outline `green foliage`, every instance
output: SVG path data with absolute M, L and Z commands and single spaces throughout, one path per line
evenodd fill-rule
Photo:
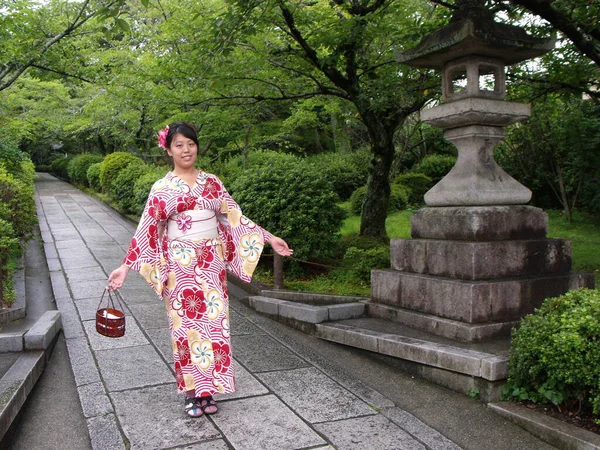
M 68 165 L 67 170 L 70 180 L 75 183 L 80 185 L 89 186 L 87 174 L 89 167 L 93 164 L 102 162 L 103 157 L 98 154 L 82 153 L 72 158 Z
M 68 181 L 69 179 L 68 170 L 68 166 L 70 161 L 69 157 L 64 155 L 60 155 L 51 162 L 50 167 L 50 172 L 54 175 L 60 178 Z
M 456 162 L 456 157 L 448 155 L 437 154 L 433 154 L 427 156 L 412 168 L 412 172 L 415 173 L 423 174 L 431 179 L 434 184 L 441 180 L 452 168 Z
M 294 162 L 300 159 L 293 155 L 278 152 L 270 150 L 254 150 L 245 155 L 237 155 L 222 165 L 218 174 L 226 186 L 230 185 L 248 170 L 265 167 L 282 162 Z
M 238 177 L 230 187 L 232 195 L 239 203 L 245 214 L 270 231 L 284 238 L 294 250 L 298 258 L 314 260 L 321 260 L 332 255 L 339 230 L 345 213 L 336 203 L 336 197 L 330 183 L 322 173 L 306 162 L 281 159 L 267 166 L 249 169 Z
M 334 275 L 337 280 L 341 278 L 353 280 L 354 279 L 367 284 L 370 280 L 371 270 L 376 269 L 390 268 L 390 252 L 389 245 L 381 244 L 368 249 L 362 249 L 355 247 L 348 248 L 344 254 L 342 266 L 347 268 L 358 269 L 350 271 L 335 271 Z
M 102 188 L 100 181 L 100 174 L 102 163 L 98 162 L 99 163 L 94 163 L 89 166 L 86 173 L 87 183 L 94 191 L 100 192 Z
M 422 173 L 409 172 L 409 173 L 400 174 L 394 179 L 394 183 L 408 188 L 409 196 L 409 204 L 414 205 L 422 204 L 424 202 L 423 198 L 425 193 L 432 187 L 432 179 L 428 176 Z
M 6 171 L 12 174 L 18 173 L 21 169 L 21 164 L 24 159 L 24 155 L 16 146 L 0 141 L 0 166 L 4 167 Z
M 409 199 L 409 190 L 405 187 L 394 183 L 391 187 L 390 197 L 388 209 L 388 214 L 406 209 Z M 350 197 L 351 207 L 351 212 L 356 215 L 361 215 L 362 207 L 366 193 L 367 187 L 363 186 L 354 191 Z
M 555 404 L 579 400 L 586 406 L 591 408 L 594 414 L 600 414 L 600 332 L 600 290 L 581 289 L 576 291 L 571 291 L 559 297 L 546 299 L 540 308 L 533 314 L 527 316 L 522 320 L 520 328 L 513 331 L 509 365 L 509 382 L 503 392 L 506 397 L 531 400 L 535 402 L 551 402 Z
M 106 156 L 101 164 L 100 171 L 100 183 L 104 192 L 109 193 L 111 192 L 111 185 L 117 178 L 121 170 L 125 169 L 131 162 L 143 162 L 139 157 L 127 152 L 116 152 Z
M 124 213 L 133 213 L 137 211 L 135 199 L 134 188 L 136 181 L 149 170 L 149 166 L 141 161 L 134 161 L 127 165 L 124 169 L 120 171 L 116 179 L 111 185 L 110 195 Z
M 354 151 L 356 152 L 333 153 L 322 153 L 311 157 L 307 160 L 325 174 L 327 178 L 331 181 L 334 190 L 341 200 L 347 200 L 356 189 L 362 186 L 367 182 L 369 165 L 371 157 L 370 153 L 366 151 Z
M 0 212 L 1 218 L 10 223 L 14 229 L 14 233 L 17 238 L 26 238 L 31 234 L 33 227 L 37 222 L 34 197 L 34 188 L 33 183 L 25 183 L 6 171 L 4 168 L 0 167 Z
M 164 167 L 160 167 L 151 165 L 153 166 L 147 166 L 146 172 L 139 177 L 135 182 L 133 189 L 133 196 L 134 196 L 131 208 L 132 214 L 141 215 L 146 204 L 148 196 L 152 187 L 155 182 L 166 175 L 168 169 Z

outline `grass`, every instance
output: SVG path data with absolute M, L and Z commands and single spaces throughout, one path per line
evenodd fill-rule
M 552 210 L 547 211 L 549 218 L 549 228 L 548 237 L 571 239 L 572 245 L 573 271 L 590 272 L 595 273 L 596 285 L 600 287 L 600 217 L 584 214 L 575 214 L 570 224 L 560 211 Z M 370 292 L 370 285 L 359 282 L 355 282 L 350 279 L 341 279 L 335 276 L 320 275 L 311 279 L 285 280 L 285 287 L 292 290 L 310 292 L 329 293 L 341 295 L 355 295 L 368 296 Z M 407 210 L 391 214 L 386 220 L 386 230 L 390 238 L 410 238 L 410 221 L 413 211 Z M 344 222 L 340 231 L 342 236 L 350 236 L 359 234 L 360 224 L 360 217 L 350 215 L 350 202 L 345 202 L 339 205 L 348 212 L 349 216 Z M 260 281 L 272 284 L 272 277 L 270 280 L 260 272 L 256 275 Z

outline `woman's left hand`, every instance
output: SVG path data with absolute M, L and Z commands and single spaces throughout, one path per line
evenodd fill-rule
M 282 256 L 290 256 L 293 254 L 293 250 L 289 248 L 287 243 L 283 239 L 276 236 L 272 236 L 268 242 L 276 253 Z

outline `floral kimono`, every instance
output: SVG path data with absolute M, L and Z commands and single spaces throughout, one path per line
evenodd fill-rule
M 177 386 L 179 391 L 194 391 L 197 397 L 221 393 L 230 393 L 235 390 L 231 352 L 226 268 L 246 282 L 250 281 L 264 245 L 273 236 L 241 214 L 241 210 L 216 176 L 201 171 L 192 187 L 171 172 L 153 185 L 143 214 L 124 261 L 127 266 L 139 272 L 165 302 L 172 339 Z M 166 232 L 167 220 L 175 221 L 180 234 L 192 228 L 189 210 L 213 210 L 217 217 L 218 237 L 189 240 L 184 239 L 170 240 Z

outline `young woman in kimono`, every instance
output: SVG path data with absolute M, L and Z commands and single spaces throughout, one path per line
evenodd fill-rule
M 198 146 L 197 133 L 191 125 L 181 122 L 170 125 L 159 133 L 159 143 L 173 159 L 174 169 L 153 185 L 145 209 L 122 265 L 111 273 L 108 280 L 110 289 L 119 289 L 123 284 L 130 269 L 138 271 L 149 283 L 165 304 L 168 315 L 173 347 L 175 371 L 178 390 L 186 393 L 185 412 L 191 417 L 217 413 L 217 404 L 211 396 L 216 393 L 230 393 L 235 390 L 229 329 L 228 296 L 226 268 L 246 282 L 250 280 L 265 243 L 269 243 L 275 252 L 287 257 L 293 253 L 284 240 L 273 235 L 242 215 L 240 208 L 227 192 L 219 178 L 195 168 Z

